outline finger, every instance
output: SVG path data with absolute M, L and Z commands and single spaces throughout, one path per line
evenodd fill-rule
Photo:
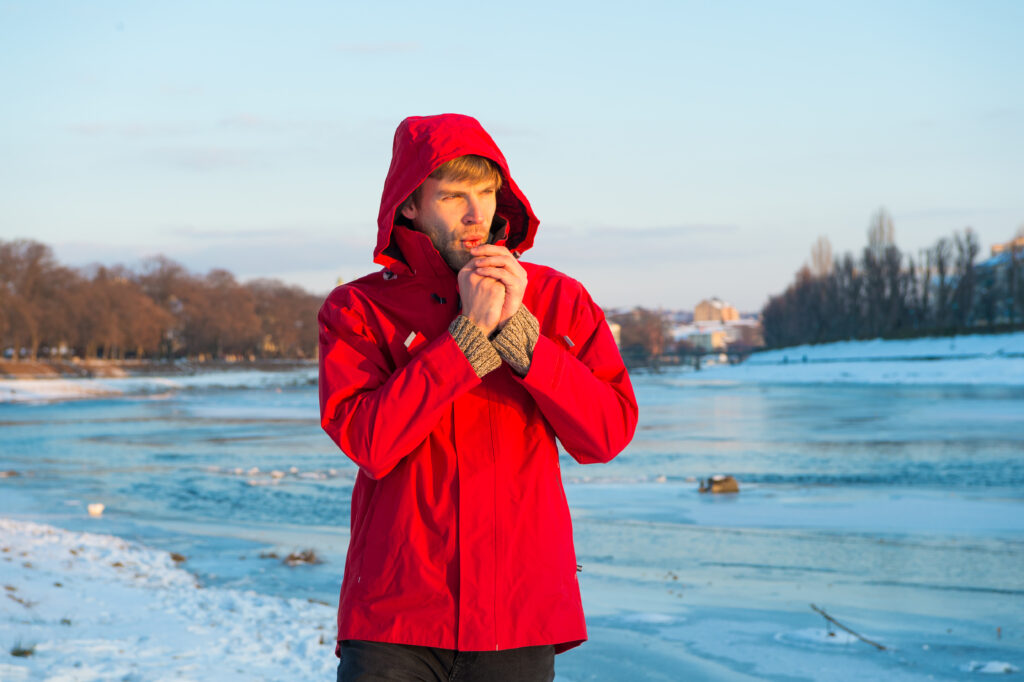
M 526 272 L 521 263 L 510 254 L 501 255 L 478 257 L 473 259 L 478 265 L 504 267 L 509 270 L 524 278 L 526 277 Z
M 512 257 L 511 252 L 506 247 L 489 244 L 483 244 L 470 249 L 470 253 L 475 256 L 505 255 Z
M 522 288 L 524 284 L 523 280 L 513 275 L 503 268 L 479 268 L 475 271 L 481 275 L 501 282 L 505 287 Z
M 524 288 L 526 287 L 526 270 L 519 268 L 514 268 L 495 265 L 483 265 L 472 271 L 489 276 L 495 276 L 492 271 L 495 270 L 500 270 L 515 279 L 519 281 L 519 285 Z
M 483 262 L 475 268 L 475 272 L 483 274 L 483 271 L 491 269 L 499 269 L 522 281 L 524 287 L 527 280 L 527 274 L 525 270 L 517 264 L 510 265 L 504 262 L 499 263 Z
M 469 274 L 467 283 L 470 288 L 476 288 L 489 287 L 498 278 L 475 270 Z M 501 269 L 493 269 L 496 271 L 501 271 Z
M 511 256 L 486 256 L 472 259 L 472 263 L 478 268 L 483 266 L 512 268 L 517 264 Z

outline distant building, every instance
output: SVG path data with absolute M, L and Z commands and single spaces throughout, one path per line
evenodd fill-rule
M 618 347 L 621 347 L 621 325 L 618 323 L 609 321 L 608 324 L 611 332 L 613 336 L 615 342 Z
M 703 300 L 695 307 L 693 319 L 695 323 L 708 322 L 717 322 L 722 323 L 735 321 L 740 319 L 740 315 L 736 308 L 726 303 L 717 297 Z
M 716 297 L 700 301 L 695 308 L 691 324 L 676 324 L 671 332 L 675 341 L 687 343 L 696 350 L 706 352 L 717 352 L 727 350 L 731 347 L 757 348 L 764 345 L 763 336 L 760 322 L 756 316 L 743 318 L 736 308 Z
M 973 303 L 975 315 L 974 325 L 1005 324 L 1016 324 L 1022 315 L 1020 289 L 1021 274 L 1024 269 L 1024 235 L 1000 244 L 996 244 L 991 247 L 991 257 L 975 265 L 975 299 Z
M 993 245 L 991 248 L 991 256 L 995 257 L 1005 253 L 1014 253 L 1019 256 L 1024 254 L 1024 236 L 1020 236 L 1007 242 Z
M 696 322 L 692 324 L 675 326 L 672 330 L 672 337 L 677 342 L 685 341 L 695 349 L 706 352 L 724 351 L 730 347 L 741 346 L 749 348 L 757 348 L 765 346 L 760 322 L 756 319 L 745 318 L 723 322 Z

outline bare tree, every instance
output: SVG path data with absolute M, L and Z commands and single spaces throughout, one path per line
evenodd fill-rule
M 833 260 L 832 246 L 827 236 L 821 235 L 812 246 L 811 253 L 811 270 L 815 277 L 826 277 L 832 272 Z
M 936 302 L 935 322 L 940 330 L 947 330 L 952 323 L 951 314 L 951 299 L 952 285 L 948 277 L 950 272 L 952 253 L 949 240 L 941 237 L 936 243 L 932 251 L 932 261 L 934 265 L 935 296 Z
M 32 240 L 17 240 L 9 242 L 0 242 L 0 283 L 6 290 L 5 303 L 8 307 L 4 314 L 8 321 L 9 333 L 8 342 L 13 345 L 15 360 L 19 357 L 21 350 L 25 349 L 30 359 L 35 360 L 42 345 L 46 331 L 45 321 L 54 317 L 49 309 L 57 299 L 57 293 L 53 290 L 55 283 L 54 272 L 59 268 L 49 246 Z
M 663 315 L 655 311 L 638 307 L 629 312 L 611 316 L 611 320 L 621 325 L 620 344 L 624 353 L 638 357 L 648 361 L 655 360 L 663 354 L 670 337 L 668 323 Z
M 895 244 L 895 238 L 893 221 L 891 216 L 883 206 L 877 210 L 870 221 L 868 231 L 868 248 L 877 260 L 882 260 L 886 249 Z
M 962 235 L 954 233 L 954 241 L 956 248 L 956 270 L 957 282 L 954 292 L 954 306 L 955 322 L 958 330 L 964 331 L 970 328 L 974 322 L 974 312 L 976 281 L 974 263 L 980 250 L 980 246 L 976 236 L 972 229 L 968 226 L 964 231 Z
M 277 280 L 260 279 L 249 282 L 245 285 L 253 297 L 255 311 L 260 320 L 262 333 L 260 351 L 263 355 L 279 357 L 310 357 L 314 354 L 317 341 L 316 315 L 322 299 L 296 286 L 289 286 Z

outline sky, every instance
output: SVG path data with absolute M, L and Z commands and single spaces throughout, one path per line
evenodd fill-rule
M 893 216 L 897 245 L 913 254 L 958 229 L 974 228 L 984 249 L 1011 238 L 1024 219 L 1024 2 L 952 2 L 521 2 L 517 3 L 85 1 L 0 1 L 0 239 L 30 238 L 49 244 L 63 264 L 137 265 L 148 256 L 164 253 L 198 274 L 222 266 L 240 278 L 275 277 L 318 293 L 377 269 L 371 261 L 380 196 L 396 125 L 406 116 L 458 111 L 476 117 L 495 138 L 541 221 L 535 248 L 523 258 L 555 267 L 581 280 L 603 307 L 689 308 L 715 295 L 752 312 L 786 287 L 820 235 L 828 237 L 836 253 L 861 251 L 872 214 L 883 207 Z

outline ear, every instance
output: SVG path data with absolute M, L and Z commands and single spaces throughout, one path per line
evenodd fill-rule
M 415 202 L 411 201 L 407 201 L 400 206 L 400 211 L 403 216 L 410 221 L 414 221 L 418 213 Z

